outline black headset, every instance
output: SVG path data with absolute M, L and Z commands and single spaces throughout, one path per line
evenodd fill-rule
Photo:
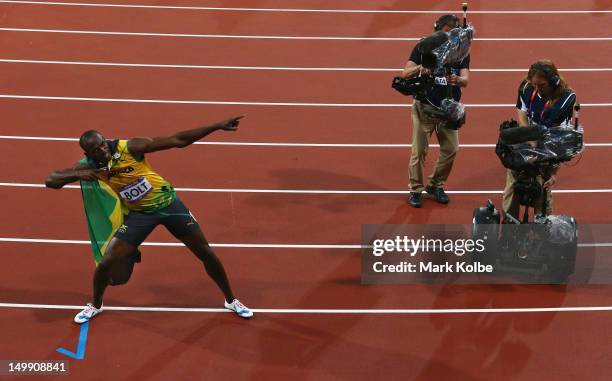
M 561 78 L 551 70 L 549 66 L 537 62 L 531 65 L 530 70 L 535 70 L 543 73 L 545 78 L 551 87 L 554 89 L 558 87 L 560 83 Z
M 456 15 L 452 14 L 448 14 L 439 17 L 434 24 L 434 29 L 435 31 L 439 31 L 446 25 L 452 24 L 456 27 L 460 26 L 459 25 L 459 19 Z

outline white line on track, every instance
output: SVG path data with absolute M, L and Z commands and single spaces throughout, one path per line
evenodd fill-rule
M 227 146 L 284 147 L 327 148 L 411 148 L 413 144 L 383 144 L 385 143 L 375 144 L 347 143 L 300 143 L 278 142 L 237 142 L 215 141 L 198 141 L 193 144 L 198 145 Z M 52 141 L 56 141 L 77 142 L 78 138 L 49 137 L 35 136 L 12 136 L 0 135 L 0 140 L 17 140 Z M 460 148 L 494 148 L 496 144 L 460 144 Z M 586 143 L 585 147 L 612 147 L 612 143 Z M 429 147 L 439 147 L 439 144 L 430 144 Z
M 256 248 L 279 249 L 360 249 L 364 246 L 357 244 L 266 244 L 242 243 L 244 244 L 230 243 L 210 243 L 211 247 L 228 248 Z M 64 244 L 89 245 L 91 241 L 85 240 L 70 240 L 48 239 L 20 238 L 12 237 L 0 237 L 0 242 L 38 244 Z M 184 245 L 178 242 L 144 242 L 142 246 L 163 247 L 183 247 Z M 580 243 L 577 247 L 612 247 L 612 243 Z
M 211 243 L 211 247 L 230 248 L 259 248 L 282 249 L 360 249 L 362 245 L 318 244 L 253 244 L 249 243 L 243 244 Z M 0 237 L 0 242 L 26 243 L 57 244 L 66 244 L 89 245 L 91 241 L 83 240 L 67 240 L 45 239 L 18 238 L 6 237 Z M 145 242 L 141 245 L 147 246 L 162 247 L 183 247 L 183 244 L 178 242 Z
M 196 65 L 174 64 L 125 63 L 105 62 L 79 61 L 34 60 L 12 59 L 0 59 L 0 62 L 5 63 L 43 64 L 66 65 L 102 66 L 119 67 L 167 68 L 190 69 L 233 70 L 257 70 L 280 71 L 346 71 L 350 72 L 354 71 L 361 72 L 401 72 L 403 68 L 359 68 L 337 67 L 284 67 L 262 66 L 239 66 L 217 65 Z M 470 72 L 526 72 L 526 68 L 471 68 Z M 612 71 L 612 68 L 560 68 L 559 71 L 564 72 L 605 72 Z
M 459 308 L 447 309 L 443 308 L 433 309 L 318 309 L 282 309 L 252 308 L 251 310 L 256 313 L 285 314 L 459 314 L 482 313 L 540 313 L 563 312 L 601 312 L 612 311 L 612 306 L 577 306 L 573 307 L 539 307 L 517 308 Z M 148 312 L 167 312 L 216 313 L 228 313 L 232 311 L 226 309 L 216 308 L 190 308 L 168 307 L 142 307 L 120 306 L 107 306 L 105 305 L 103 309 L 113 311 Z M 0 308 L 44 309 L 61 310 L 81 310 L 84 306 L 69 305 L 31 304 L 4 303 L 0 303 Z
M 53 29 L 19 28 L 14 28 L 2 27 L 0 31 L 17 32 L 44 33 L 78 34 L 93 35 L 111 35 L 134 36 L 159 37 L 179 37 L 221 39 L 255 39 L 278 40 L 320 40 L 343 41 L 419 41 L 421 37 L 360 37 L 338 36 L 292 36 L 258 35 L 236 35 L 212 34 L 161 33 L 147 32 L 94 31 L 95 30 L 75 30 Z M 474 38 L 474 41 L 496 41 L 500 42 L 509 41 L 560 41 L 564 42 L 581 41 L 612 41 L 612 37 L 518 37 L 516 38 Z
M 296 189 L 259 189 L 233 188 L 175 188 L 175 190 L 183 192 L 198 192 L 221 193 L 267 193 L 290 194 L 369 194 L 375 195 L 407 194 L 409 190 L 318 190 Z M 612 189 L 600 188 L 602 189 L 555 189 L 552 193 L 563 194 L 601 193 L 612 193 Z M 475 190 L 471 191 L 465 190 L 444 190 L 449 194 L 458 194 L 462 195 L 475 194 L 502 194 L 504 190 Z M 44 184 L 0 182 L 0 187 L 46 188 Z M 76 185 L 67 185 L 63 188 L 74 189 L 81 189 Z
M 411 104 L 405 103 L 392 104 L 376 103 L 320 103 L 298 102 L 256 102 L 234 101 L 214 101 L 192 100 L 170 100 L 148 99 L 103 98 L 81 97 L 46 96 L 30 95 L 0 94 L 0 98 L 11 99 L 53 100 L 58 101 L 76 101 L 99 102 L 138 103 L 184 104 L 223 105 L 271 106 L 286 106 L 309 107 L 411 107 Z M 465 104 L 464 107 L 479 108 L 488 108 L 515 107 L 514 103 L 508 104 Z M 611 107 L 612 103 L 581 103 L 581 107 Z
M 27 4 L 43 5 L 93 7 L 135 8 L 154 9 L 184 10 L 221 11 L 237 11 L 260 12 L 296 12 L 319 13 L 364 13 L 401 14 L 439 14 L 456 13 L 456 10 L 390 10 L 384 9 L 380 10 L 332 9 L 308 9 L 286 8 L 256 8 L 234 7 L 219 7 L 185 6 L 150 5 L 138 4 L 119 4 L 97 3 L 75 3 L 63 2 L 11 0 L 0 0 L 0 3 Z M 470 14 L 569 14 L 612 13 L 612 10 L 471 10 Z

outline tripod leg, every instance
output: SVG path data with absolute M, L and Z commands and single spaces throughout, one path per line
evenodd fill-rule
M 541 194 L 542 200 L 542 207 L 540 215 L 542 216 L 546 216 L 547 214 L 548 202 L 547 198 L 548 192 L 547 194 L 547 189 L 542 186 L 542 190 Z M 547 174 L 543 175 L 542 174 L 543 182 L 542 184 L 545 184 L 550 178 L 551 177 Z

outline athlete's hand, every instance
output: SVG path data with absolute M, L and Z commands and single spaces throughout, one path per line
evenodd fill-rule
M 106 169 L 104 168 L 100 168 L 102 169 L 87 169 L 77 170 L 75 171 L 75 175 L 79 180 L 86 181 L 94 181 L 98 180 L 100 175 L 102 175 L 106 173 Z
M 239 120 L 245 117 L 242 114 L 241 116 L 233 117 L 219 123 L 220 130 L 221 129 L 225 131 L 234 131 L 238 130 Z

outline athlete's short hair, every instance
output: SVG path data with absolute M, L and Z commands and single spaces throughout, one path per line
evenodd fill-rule
M 85 151 L 88 151 L 88 143 L 89 141 L 92 137 L 97 135 L 102 136 L 102 135 L 99 131 L 95 130 L 89 130 L 85 132 L 80 136 L 79 140 L 79 144 L 81 148 Z

